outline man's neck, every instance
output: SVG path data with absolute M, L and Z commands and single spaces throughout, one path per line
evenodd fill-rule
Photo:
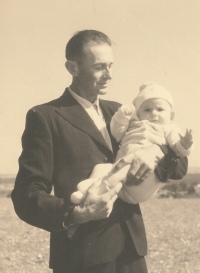
M 97 96 L 95 95 L 89 95 L 87 91 L 88 90 L 85 90 L 80 86 L 79 85 L 72 82 L 72 84 L 70 86 L 71 90 L 78 95 L 83 98 L 91 102 L 92 104 L 97 98 Z

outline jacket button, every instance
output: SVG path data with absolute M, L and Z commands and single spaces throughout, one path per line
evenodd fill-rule
M 104 159 L 104 163 L 107 163 L 108 162 L 108 158 L 106 156 Z

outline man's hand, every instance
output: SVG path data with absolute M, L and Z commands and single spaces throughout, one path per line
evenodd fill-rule
M 126 183 L 126 185 L 130 186 L 134 185 L 138 185 L 148 178 L 148 176 L 154 172 L 155 167 L 156 167 L 158 162 L 163 156 L 163 154 L 161 150 L 157 145 L 154 144 L 147 147 L 143 147 L 138 149 L 133 153 L 132 152 L 123 157 L 118 163 L 112 171 L 116 172 L 120 169 L 129 164 L 130 168 L 128 172 Z
M 82 201 L 81 205 L 75 207 L 73 214 L 73 219 L 75 223 L 82 223 L 87 222 L 93 220 L 98 220 L 103 219 L 109 217 L 113 207 L 113 205 L 122 186 L 122 183 L 120 182 L 115 186 L 111 189 L 105 193 L 101 195 L 98 195 L 98 191 L 100 184 L 101 186 L 102 180 L 98 179 L 91 185 L 87 192 L 86 198 Z

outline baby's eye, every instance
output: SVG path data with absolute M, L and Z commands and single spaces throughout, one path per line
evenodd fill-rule
M 152 109 L 147 108 L 143 110 L 146 112 L 150 112 L 151 110 Z

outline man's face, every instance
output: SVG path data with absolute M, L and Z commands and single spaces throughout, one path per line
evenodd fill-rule
M 149 99 L 145 101 L 144 101 L 140 107 L 138 113 L 138 118 L 141 120 L 147 120 L 150 122 L 158 124 L 169 124 L 172 119 L 173 119 L 174 115 L 174 113 L 170 105 L 166 100 L 162 99 Z
M 103 95 L 107 93 L 108 85 L 112 77 L 113 53 L 111 47 L 106 44 L 99 45 L 94 43 L 92 44 L 87 44 L 84 49 L 84 55 L 82 59 L 80 64 L 78 64 L 78 73 L 76 77 L 77 82 L 82 96 L 92 102 L 96 99 L 97 95 Z

